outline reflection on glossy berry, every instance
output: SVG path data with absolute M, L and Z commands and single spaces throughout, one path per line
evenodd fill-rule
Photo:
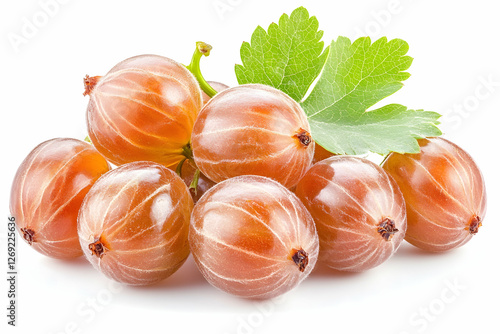
M 484 181 L 481 172 L 468 153 L 456 145 L 445 139 L 437 137 L 419 140 L 420 154 L 402 154 L 392 153 L 386 160 L 383 167 L 397 182 L 406 200 L 408 216 L 408 231 L 405 239 L 412 244 L 425 250 L 436 252 L 444 251 L 460 247 L 470 240 L 477 233 L 486 213 L 486 193 Z
M 12 185 L 10 201 L 10 210 L 16 221 L 17 229 L 24 240 L 37 251 L 45 255 L 56 258 L 71 258 L 81 256 L 82 252 L 78 239 L 77 230 L 77 216 L 82 202 L 89 189 L 100 176 L 108 171 L 110 167 L 105 159 L 89 144 L 79 140 L 68 138 L 56 138 L 45 142 L 39 145 L 27 156 L 18 169 Z
M 81 208 L 78 220 L 78 233 L 85 256 L 95 267 L 107 276 L 117 281 L 132 285 L 146 285 L 155 283 L 171 275 L 181 266 L 189 255 L 188 236 L 190 214 L 193 206 L 193 201 L 184 182 L 171 170 L 156 163 L 148 162 L 136 162 L 123 165 L 107 173 L 96 182 L 87 195 Z
M 154 55 L 143 55 L 127 59 L 119 63 L 103 77 L 86 78 L 86 94 L 91 95 L 87 111 L 87 123 L 90 139 L 97 149 L 111 162 L 117 165 L 129 162 L 146 160 L 160 163 L 166 166 L 174 165 L 183 159 L 182 150 L 189 142 L 194 121 L 202 106 L 201 90 L 194 76 L 182 65 L 168 58 Z
M 289 188 L 293 187 L 310 166 L 314 152 L 314 147 L 307 118 L 299 104 L 282 92 L 268 86 L 254 84 L 252 85 L 242 85 L 227 89 L 216 95 L 202 110 L 194 126 L 192 138 L 192 146 L 195 162 L 204 174 L 216 183 L 238 175 L 259 175 L 269 177 Z
M 320 263 L 337 270 L 350 271 L 363 271 L 379 265 L 385 261 L 397 250 L 403 239 L 406 229 L 406 216 L 404 199 L 395 182 L 382 168 L 366 159 L 349 156 L 335 156 L 319 162 L 312 167 L 298 184 L 295 192 L 309 210 L 315 221 L 320 241 Z
M 278 183 L 268 178 L 257 176 L 241 176 L 224 181 L 211 188 L 196 204 L 192 214 L 189 238 L 192 253 L 200 271 L 211 284 L 224 291 L 239 296 L 249 298 L 271 298 L 282 294 L 297 286 L 301 281 L 307 277 L 315 265 L 318 253 L 318 239 L 313 219 L 300 201 L 295 195 Z

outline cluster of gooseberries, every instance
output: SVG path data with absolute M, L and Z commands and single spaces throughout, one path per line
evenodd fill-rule
M 21 164 L 13 181 L 10 206 L 21 237 L 38 252 L 54 258 L 72 258 L 84 255 L 95 268 L 114 280 L 132 285 L 153 284 L 173 274 L 191 253 L 202 275 L 215 287 L 235 295 L 248 298 L 271 298 L 296 287 L 318 265 L 342 271 L 363 271 L 378 266 L 394 254 L 404 239 L 425 251 L 440 252 L 461 246 L 477 233 L 485 214 L 486 206 L 485 185 L 480 171 L 470 156 L 456 145 L 440 137 L 419 139 L 419 154 L 391 153 L 380 166 L 362 157 L 334 155 L 315 143 L 305 114 L 300 105 L 282 91 L 260 84 L 246 84 L 231 88 L 219 83 L 206 82 L 199 72 L 199 58 L 210 51 L 209 45 L 199 42 L 191 64 L 186 67 L 168 58 L 152 55 L 137 56 L 120 62 L 103 77 L 85 77 L 85 94 L 90 97 L 86 115 L 90 143 L 74 139 L 51 139 L 37 146 Z

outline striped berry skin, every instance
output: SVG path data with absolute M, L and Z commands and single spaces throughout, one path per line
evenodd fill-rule
M 469 241 L 478 231 L 486 212 L 487 202 L 485 184 L 480 170 L 469 154 L 453 143 L 440 137 L 419 140 L 420 154 L 403 154 L 391 153 L 382 166 L 397 182 L 406 200 L 408 220 L 408 230 L 406 236 L 408 242 L 421 249 L 433 252 L 441 252 L 460 247 Z
M 296 187 L 295 193 L 300 198 L 315 220 L 320 242 L 320 264 L 341 271 L 361 272 L 375 267 L 386 261 L 397 250 L 404 238 L 407 223 L 404 199 L 396 183 L 382 168 L 368 160 L 361 158 L 349 156 L 335 156 L 316 163 L 306 174 Z
M 298 198 L 290 191 L 271 179 L 259 176 L 240 176 L 219 183 L 206 192 L 195 206 L 191 219 L 189 242 L 194 259 L 203 276 L 214 286 L 228 293 L 245 298 L 262 299 L 278 296 L 292 289 L 308 276 L 315 265 L 319 247 L 317 234 L 312 218 Z
M 66 138 L 55 138 L 42 143 L 32 150 L 19 167 L 13 181 L 10 198 L 10 211 L 16 222 L 17 230 L 26 242 L 35 250 L 49 257 L 67 259 L 78 257 L 83 254 L 78 240 L 77 227 L 78 212 L 86 194 L 99 177 L 108 171 L 110 167 L 104 157 L 88 143 L 76 139 Z
M 111 279 L 131 285 L 149 285 L 164 279 L 174 273 L 184 262 L 189 254 L 188 235 L 190 214 L 193 207 L 193 203 L 190 193 L 181 178 L 168 168 L 153 162 L 135 162 L 120 166 L 101 177 L 90 190 L 82 205 L 78 220 L 78 233 L 84 254 L 94 267 Z
M 202 110 L 194 125 L 192 137 L 192 146 L 195 162 L 202 172 L 213 181 L 218 182 L 240 175 L 258 175 L 272 178 L 290 189 L 296 184 L 310 165 L 314 154 L 314 147 L 307 118 L 300 105 L 283 92 L 268 86 L 257 84 L 246 84 L 224 90 L 211 99 Z
M 103 77 L 86 78 L 87 94 L 91 95 L 87 110 L 87 125 L 90 139 L 97 149 L 111 162 L 117 165 L 135 161 L 153 161 L 167 166 L 173 166 L 183 159 L 182 150 L 189 142 L 194 121 L 202 106 L 201 90 L 194 76 L 182 65 L 168 58 L 154 55 L 142 55 L 127 59 L 119 63 Z

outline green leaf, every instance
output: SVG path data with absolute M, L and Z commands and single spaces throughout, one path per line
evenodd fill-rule
M 309 17 L 308 11 L 302 6 L 293 11 L 290 17 L 283 13 L 278 24 L 274 23 L 270 25 L 267 32 L 262 27 L 258 26 L 252 35 L 251 43 L 244 42 L 240 50 L 242 65 L 235 65 L 235 71 L 239 84 L 254 83 L 266 84 L 281 90 L 297 101 L 302 100 L 311 85 L 320 73 L 328 54 L 328 48 L 324 50 L 324 44 L 321 40 L 323 32 L 318 30 L 319 24 L 315 17 Z
M 398 39 L 389 41 L 384 37 L 372 43 L 369 37 L 359 38 L 353 44 L 348 38 L 339 37 L 337 41 L 332 41 L 328 58 L 318 81 L 308 97 L 302 104 L 310 122 L 313 138 L 322 146 L 333 153 L 342 154 L 361 154 L 371 151 L 376 153 L 385 154 L 391 151 L 400 152 L 418 152 L 417 138 L 440 135 L 441 131 L 437 127 L 439 114 L 421 110 L 409 110 L 404 106 L 393 104 L 370 111 L 368 109 L 381 100 L 397 91 L 403 86 L 402 82 L 410 76 L 406 71 L 412 63 L 412 58 L 406 55 L 409 46 L 405 41 Z
M 363 114 L 359 118 L 341 117 L 336 121 L 326 123 L 314 118 L 309 119 L 314 140 L 326 149 L 336 154 L 362 154 L 369 151 L 381 154 L 387 154 L 392 151 L 402 153 L 419 153 L 419 147 L 415 138 L 420 138 L 428 136 L 438 136 L 442 133 L 436 126 L 439 114 L 434 112 L 419 110 L 409 110 L 404 106 L 396 104 L 391 104 Z
M 385 154 L 391 151 L 402 152 L 419 152 L 416 139 L 431 136 L 438 136 L 442 132 L 437 128 L 439 113 L 420 110 L 409 110 L 401 105 L 393 104 L 371 110 L 373 106 L 403 87 L 403 82 L 411 75 L 406 71 L 410 66 L 413 59 L 407 55 L 408 45 L 405 41 L 398 39 L 389 41 L 384 37 L 372 43 L 368 37 L 358 39 L 352 43 L 348 38 L 340 37 L 325 49 L 321 39 L 323 34 L 315 17 L 311 17 L 305 8 L 301 7 L 293 11 L 290 17 L 285 14 L 281 17 L 278 24 L 272 23 L 266 32 L 260 25 L 252 34 L 251 43 L 243 43 L 240 51 L 243 65 L 236 65 L 235 70 L 239 84 L 252 83 L 262 83 L 279 89 L 301 103 L 308 117 L 314 139 L 329 151 L 340 154 L 363 154 L 369 151 Z M 316 82 L 310 94 L 306 96 L 314 82 Z

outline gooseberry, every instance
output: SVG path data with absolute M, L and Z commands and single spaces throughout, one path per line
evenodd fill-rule
M 65 259 L 81 256 L 82 252 L 78 239 L 77 228 L 78 211 L 85 196 L 96 180 L 111 168 L 102 155 L 89 144 L 80 140 L 68 138 L 55 138 L 42 143 L 32 150 L 19 167 L 13 181 L 10 197 L 10 211 L 15 219 L 17 230 L 25 241 L 35 250 L 50 257 Z
M 404 196 L 407 205 L 408 225 L 406 240 L 410 243 L 424 250 L 435 252 L 447 251 L 461 246 L 468 242 L 478 231 L 484 218 L 486 210 L 486 192 L 485 185 L 481 172 L 471 156 L 457 145 L 443 138 L 437 137 L 419 140 L 420 154 L 405 154 L 391 153 L 385 161 L 383 167 L 397 182 Z
M 336 270 L 357 272 L 364 271 L 379 265 L 388 259 L 398 248 L 403 240 L 407 225 L 404 199 L 396 183 L 381 167 L 366 159 L 350 156 L 336 156 L 321 161 L 312 166 L 298 184 L 295 192 L 305 205 L 313 217 L 317 227 L 320 244 L 320 255 L 319 265 L 324 265 Z
M 192 149 L 196 164 L 205 175 L 216 182 L 240 175 L 257 175 L 269 177 L 279 182 L 288 188 L 293 187 L 303 175 L 311 163 L 314 152 L 314 145 L 306 115 L 298 103 L 284 93 L 274 88 L 259 84 L 247 84 L 227 89 L 216 95 L 204 106 L 195 123 L 192 135 Z
M 316 143 L 315 148 L 312 164 L 314 164 L 320 161 L 324 160 L 333 156 L 336 154 L 332 153 Z
M 104 77 L 85 77 L 86 94 L 91 95 L 87 110 L 87 124 L 90 139 L 97 149 L 111 162 L 118 165 L 128 162 L 146 160 L 160 163 L 166 166 L 173 166 L 183 159 L 183 149 L 189 142 L 194 121 L 202 105 L 201 90 L 195 77 L 182 65 L 169 58 L 153 55 L 141 55 L 124 60 L 115 66 Z
M 193 202 L 186 186 L 180 177 L 168 168 L 153 162 L 135 162 L 122 165 L 101 177 L 90 190 L 83 203 L 78 218 L 78 233 L 81 245 L 85 255 L 95 268 L 116 281 L 132 285 L 146 285 L 155 283 L 171 275 L 183 264 L 189 254 L 188 235 L 190 214 L 193 206 Z
M 318 252 L 318 238 L 312 217 L 297 197 L 287 189 L 271 179 L 259 176 L 240 176 L 219 183 L 206 192 L 194 207 L 191 219 L 189 241 L 194 259 L 203 276 L 214 286 L 224 291 L 241 297 L 262 299 L 278 296 L 292 289 L 308 276 L 316 263 Z

